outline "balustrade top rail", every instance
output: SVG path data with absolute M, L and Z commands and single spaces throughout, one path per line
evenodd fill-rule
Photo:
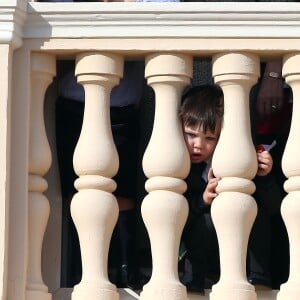
M 46 41 L 43 45 L 37 44 L 36 47 L 43 49 L 52 48 L 51 39 L 90 39 L 96 42 L 90 46 L 96 50 L 103 50 L 146 51 L 168 51 L 173 50 L 211 53 L 225 49 L 229 51 L 246 50 L 272 53 L 296 51 L 300 48 L 300 3 L 255 3 L 251 2 L 227 3 L 214 2 L 208 3 L 199 2 L 187 3 L 139 3 L 125 2 L 103 3 L 99 2 L 77 3 L 51 3 L 29 2 L 22 0 L 2 0 L 0 4 L 0 18 L 1 24 L 0 43 L 11 40 L 18 46 L 22 44 L 22 39 L 42 39 Z M 74 48 L 74 44 L 61 43 L 60 47 L 56 42 L 55 50 Z M 110 39 L 112 43 L 100 43 L 98 39 Z M 82 49 L 86 46 L 79 42 L 76 49 Z M 127 39 L 120 49 L 120 39 Z M 153 39 L 160 39 L 160 41 L 153 43 Z M 293 42 L 287 44 L 286 39 Z

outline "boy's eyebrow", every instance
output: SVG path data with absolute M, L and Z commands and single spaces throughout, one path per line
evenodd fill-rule
M 184 130 L 192 133 L 197 133 L 201 130 L 199 129 L 194 129 L 190 127 L 184 127 Z
M 192 133 L 196 134 L 200 132 L 203 132 L 203 130 L 199 129 L 200 128 L 194 129 L 190 127 L 185 126 L 184 129 L 184 131 L 188 133 Z M 220 133 L 212 132 L 209 130 L 208 130 L 204 133 L 207 135 L 218 138 L 219 134 Z
M 215 138 L 218 138 L 219 135 L 214 133 L 215 134 L 207 134 L 207 136 Z

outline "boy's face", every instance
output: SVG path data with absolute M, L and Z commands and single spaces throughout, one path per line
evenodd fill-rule
M 212 157 L 214 151 L 217 144 L 221 129 L 221 125 L 220 124 L 216 126 L 215 133 L 208 130 L 205 134 L 201 126 L 192 127 L 190 126 L 184 125 L 184 136 L 187 147 L 189 152 L 190 158 L 192 163 L 200 163 L 206 161 Z

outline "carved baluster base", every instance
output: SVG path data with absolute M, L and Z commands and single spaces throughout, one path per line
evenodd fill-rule
M 94 300 L 119 300 L 119 295 L 116 286 L 109 281 L 107 271 L 107 262 L 110 239 L 118 217 L 118 205 L 115 197 L 111 193 L 99 190 L 93 190 L 83 189 L 74 195 L 71 204 L 71 214 L 77 229 L 79 237 L 82 260 L 82 267 L 83 271 L 81 282 L 75 286 L 72 295 L 72 300 L 81 300 L 85 299 Z M 85 178 L 79 178 L 75 184 L 77 189 Z
M 213 286 L 210 296 L 210 300 L 256 300 L 257 298 L 254 287 L 247 281 L 246 274 L 246 259 L 247 243 L 251 228 L 255 218 L 257 210 L 257 206 L 255 201 L 250 195 L 238 192 L 223 192 L 214 201 L 212 205 L 212 217 L 218 237 L 220 253 L 221 273 L 221 277 L 218 283 Z
M 48 287 L 44 283 L 42 278 L 40 265 L 41 259 L 41 252 L 44 233 L 46 229 L 47 224 L 50 212 L 50 207 L 48 199 L 42 194 L 30 192 L 29 195 L 29 245 L 35 245 L 36 247 L 32 249 L 29 254 L 28 277 L 28 281 L 26 287 L 26 300 L 48 300 L 52 299 L 52 295 L 48 291 Z M 34 182 L 38 182 L 45 187 L 47 183 L 44 179 L 30 175 L 30 189 L 34 187 Z M 37 179 L 35 181 L 31 179 Z
M 85 284 L 80 284 L 80 286 L 75 286 L 72 295 L 72 300 L 81 300 L 85 299 L 94 300 L 119 300 L 119 294 L 114 285 L 108 283 L 106 287 L 101 287 L 98 283 L 93 286 L 89 285 L 91 284 L 83 285 Z
M 237 284 L 232 285 L 234 286 L 226 285 L 221 285 L 213 286 L 212 291 L 209 298 L 211 300 L 256 300 L 257 298 L 256 293 L 253 286 L 251 284 L 247 283 L 242 283 L 237 286 Z
M 177 268 L 178 262 L 178 252 L 181 233 L 187 217 L 188 211 L 188 205 L 186 199 L 180 194 L 168 191 L 154 191 L 149 193 L 145 198 L 142 205 L 142 215 L 149 234 L 152 248 L 153 268 L 151 279 L 144 287 L 140 297 L 141 300 L 186 300 L 187 296 L 186 287 L 179 281 Z
M 300 265 L 300 229 L 299 225 L 300 215 L 300 205 L 299 207 L 300 192 L 294 191 L 288 194 L 283 200 L 281 208 L 282 216 L 284 220 L 289 236 L 293 236 L 293 239 L 290 238 L 290 275 L 288 281 L 284 284 L 281 285 L 280 290 L 277 295 L 277 300 L 300 300 L 300 285 L 299 287 L 300 277 L 299 271 Z M 288 180 L 286 184 L 290 181 L 292 186 L 292 180 Z
M 162 286 L 163 282 L 159 282 L 153 283 L 155 282 L 149 282 L 147 286 L 144 287 L 143 291 L 140 295 L 140 299 L 143 300 L 167 300 L 165 299 L 180 300 L 187 299 L 187 294 L 185 286 L 177 284 L 171 285 L 168 281 L 168 285 L 167 283 L 163 289 Z

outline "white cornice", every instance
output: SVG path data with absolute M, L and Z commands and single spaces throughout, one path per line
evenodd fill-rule
M 22 45 L 23 27 L 24 21 L 26 17 L 27 0 L 0 0 L 0 44 L 11 44 L 14 49 Z
M 172 3 L 168 2 L 156 3 L 113 2 L 109 3 L 98 2 L 78 3 L 47 3 L 29 2 L 28 7 L 28 14 L 23 33 L 25 38 L 121 38 L 141 37 L 146 38 L 172 37 L 183 38 L 232 38 L 300 38 L 300 3 L 290 3 L 286 2 L 274 3 L 263 3 L 247 2 L 241 3 L 225 2 L 206 3 L 202 2 Z

